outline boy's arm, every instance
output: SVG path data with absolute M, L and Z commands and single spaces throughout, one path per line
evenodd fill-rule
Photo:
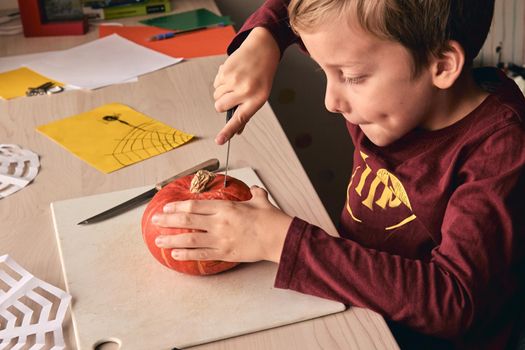
M 525 180 L 522 172 L 525 167 L 525 145 L 521 128 L 508 127 L 495 132 L 490 143 L 478 145 L 463 168 L 459 177 L 462 181 L 450 198 L 442 225 L 442 241 L 433 251 L 429 260 L 410 259 L 364 247 L 353 241 L 329 236 L 321 229 L 296 218 L 292 222 L 286 238 L 275 283 L 276 287 L 289 289 L 375 310 L 389 319 L 400 322 L 422 333 L 452 339 L 462 335 L 468 330 L 487 322 L 497 325 L 508 302 L 516 296 L 519 281 L 518 268 L 523 268 L 524 250 L 524 206 Z
M 236 36 L 230 44 L 227 51 L 230 56 L 242 43 L 246 38 L 252 29 L 256 27 L 263 27 L 272 35 L 280 50 L 281 57 L 286 48 L 294 43 L 298 43 L 302 46 L 302 43 L 296 34 L 291 29 L 289 25 L 289 20 L 287 8 L 290 0 L 267 0 L 262 6 L 247 19 Z
M 221 113 L 233 108 L 237 107 L 231 119 L 218 133 L 215 140 L 217 144 L 222 145 L 236 133 L 240 134 L 248 122 L 267 100 L 269 96 L 279 61 L 285 48 L 298 39 L 288 25 L 287 1 L 275 0 L 269 0 L 249 18 L 233 41 L 228 49 L 229 57 L 220 68 L 214 82 L 214 89 L 215 109 Z

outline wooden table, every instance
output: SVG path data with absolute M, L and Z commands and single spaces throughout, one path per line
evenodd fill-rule
M 214 137 L 224 124 L 224 115 L 217 113 L 213 106 L 213 81 L 219 65 L 225 60 L 225 55 L 195 59 L 140 77 L 138 82 L 111 86 L 93 91 L 71 91 L 51 96 L 26 97 L 7 101 L 0 100 L 0 143 L 13 143 L 36 152 L 41 158 L 41 170 L 33 183 L 19 192 L 0 201 L 0 255 L 8 254 L 37 277 L 61 288 L 65 288 L 49 204 L 55 201 L 153 184 L 205 159 L 216 157 L 223 160 L 226 148 L 215 145 Z M 35 131 L 35 127 L 64 117 L 80 113 L 110 102 L 119 102 L 130 106 L 165 123 L 197 135 L 196 140 L 180 148 L 122 169 L 110 174 L 102 174 Z M 249 124 L 242 135 L 232 139 L 231 168 L 249 166 L 255 169 L 263 182 L 283 210 L 324 228 L 333 235 L 336 230 L 270 107 L 266 103 Z M 397 349 L 397 345 L 382 317 L 369 310 L 353 307 L 342 313 L 194 347 L 200 349 Z M 69 48 L 97 38 L 97 30 L 92 28 L 86 36 L 26 38 L 21 35 L 0 37 L 0 56 L 4 56 Z M 213 0 L 176 0 L 173 6 L 175 12 L 202 7 L 218 12 Z M 63 323 L 68 348 L 76 348 L 69 313 Z M 135 23 L 140 17 L 120 21 L 128 24 Z

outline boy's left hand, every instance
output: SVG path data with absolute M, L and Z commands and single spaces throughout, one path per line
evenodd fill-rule
M 196 229 L 206 232 L 195 232 L 160 236 L 156 244 L 162 248 L 173 248 L 172 253 L 173 258 L 177 260 L 217 260 L 239 262 L 250 262 L 265 260 L 279 262 L 286 235 L 291 222 L 293 218 L 269 203 L 267 191 L 255 186 L 250 189 L 253 197 L 249 201 L 240 202 L 224 200 L 192 200 L 169 203 L 165 205 L 163 214 L 156 214 L 151 221 L 158 226 Z

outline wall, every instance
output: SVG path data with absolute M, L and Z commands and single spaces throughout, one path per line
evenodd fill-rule
M 498 57 L 497 46 L 501 47 L 501 62 L 511 62 L 520 65 L 525 65 L 525 0 L 497 0 L 496 2 L 493 22 L 486 42 L 477 60 L 482 65 L 495 65 L 498 61 Z
M 3 9 L 11 9 L 18 8 L 18 4 L 17 0 L 0 0 L 0 10 Z

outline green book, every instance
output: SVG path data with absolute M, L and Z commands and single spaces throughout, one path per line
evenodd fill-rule
M 171 5 L 170 0 L 146 0 L 146 1 L 134 4 L 121 5 L 102 8 L 92 8 L 88 6 L 84 6 L 83 10 L 84 14 L 88 16 L 88 18 L 99 19 L 114 19 L 137 16 L 141 16 L 149 14 L 171 12 Z
M 151 26 L 159 27 L 176 31 L 184 31 L 221 25 L 225 26 L 233 23 L 228 16 L 219 16 L 206 9 L 203 8 L 199 9 L 175 14 L 139 21 L 142 23 Z

